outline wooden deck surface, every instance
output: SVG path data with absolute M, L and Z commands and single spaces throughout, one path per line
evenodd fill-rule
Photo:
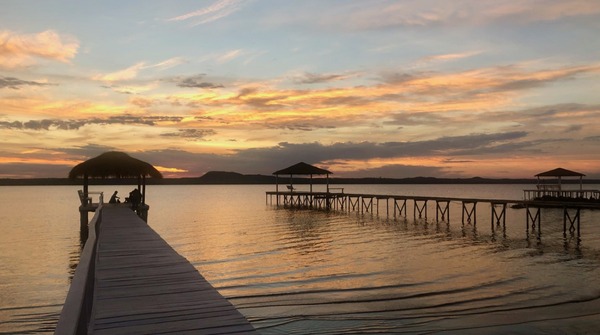
M 96 277 L 93 308 L 89 329 L 91 334 L 160 334 L 164 333 L 181 334 L 255 333 L 254 329 L 241 313 L 214 289 L 187 260 L 175 251 L 154 231 L 128 208 L 114 205 L 108 205 L 103 208 L 98 248 L 98 259 L 96 263 Z

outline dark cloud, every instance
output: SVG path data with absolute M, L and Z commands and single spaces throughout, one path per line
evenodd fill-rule
M 424 73 L 416 73 L 410 74 L 412 73 L 392 72 L 384 72 L 380 74 L 379 79 L 381 81 L 388 84 L 400 84 L 409 82 L 418 79 L 428 74 Z M 429 73 L 429 75 L 433 75 L 433 73 Z
M 566 133 L 577 132 L 583 129 L 584 127 L 585 126 L 578 124 L 574 124 L 576 125 L 571 125 L 566 128 L 563 132 Z
M 160 136 L 169 137 L 176 137 L 183 138 L 194 141 L 199 140 L 204 140 L 208 136 L 214 135 L 217 133 L 211 129 L 178 129 L 177 132 L 164 133 Z
M 0 178 L 65 178 L 74 165 L 25 163 L 9 163 L 5 164 L 0 164 Z M 108 146 L 93 144 L 88 144 L 79 147 L 63 148 L 41 148 L 39 147 L 29 148 L 37 151 L 36 156 L 37 159 L 52 161 L 56 159 L 57 155 L 60 155 L 74 161 L 83 161 L 97 156 L 105 152 L 110 151 L 117 150 L 116 148 Z M 9 153 L 1 153 L 4 157 L 11 157 L 15 154 Z M 23 159 L 29 158 L 29 154 L 23 154 Z
M 17 89 L 18 89 L 22 86 L 45 86 L 54 85 L 56 84 L 46 83 L 38 83 L 40 82 L 22 80 L 17 78 L 11 77 L 2 77 L 4 76 L 0 77 L 0 89 L 4 88 Z
M 335 143 L 331 145 L 324 145 L 316 142 L 295 144 L 284 142 L 273 147 L 238 150 L 233 154 L 225 156 L 215 155 L 204 155 L 194 158 L 202 171 L 219 168 L 225 170 L 237 171 L 243 173 L 270 173 L 278 168 L 282 168 L 302 161 L 314 163 L 338 160 L 363 160 L 377 158 L 423 157 L 432 155 L 449 156 L 456 156 L 473 152 L 480 152 L 490 154 L 499 154 L 514 153 L 514 150 L 531 150 L 528 146 L 538 144 L 521 141 L 528 134 L 524 132 L 510 132 L 508 133 L 480 134 L 452 137 L 444 137 L 428 141 L 406 142 L 388 142 L 384 143 L 366 142 L 355 143 L 351 142 Z
M 327 168 L 322 162 L 334 162 L 338 165 L 347 160 L 364 160 L 380 158 L 389 159 L 400 159 L 404 157 L 424 157 L 433 155 L 445 157 L 447 163 L 455 163 L 467 160 L 470 154 L 483 154 L 503 156 L 520 151 L 531 151 L 532 147 L 540 144 L 522 140 L 528 134 L 524 132 L 509 132 L 505 133 L 477 134 L 449 137 L 443 137 L 426 141 L 377 143 L 373 142 L 345 142 L 326 145 L 315 142 L 298 144 L 284 142 L 272 147 L 241 149 L 225 154 L 194 153 L 176 149 L 165 149 L 131 153 L 135 157 L 159 166 L 182 169 L 189 171 L 185 176 L 199 176 L 211 170 L 232 171 L 249 174 L 268 174 L 301 161 L 309 163 L 318 163 Z M 449 169 L 427 166 L 413 167 L 396 164 L 337 175 L 383 177 L 432 176 L 451 176 Z M 52 149 L 53 152 L 63 153 L 74 160 L 86 160 L 103 152 L 121 149 L 95 144 L 68 149 Z M 210 134 L 210 130 L 187 130 L 183 129 L 168 136 L 174 136 L 194 138 L 201 138 Z M 68 167 L 57 177 L 64 176 L 72 167 Z M 41 174 L 47 177 L 48 173 L 43 173 L 43 167 L 39 167 Z
M 522 110 L 518 112 L 521 115 L 525 115 L 537 117 L 543 117 L 554 116 L 563 113 L 578 113 L 594 111 L 600 111 L 600 105 L 592 105 L 573 103 L 566 103 L 564 104 L 559 104 L 544 106 Z
M 390 121 L 385 121 L 384 124 L 399 125 L 403 126 L 406 125 L 419 125 L 428 124 L 428 125 L 451 121 L 449 117 L 445 116 L 445 113 L 429 112 L 404 112 L 400 113 L 395 113 L 389 116 L 393 119 Z
M 425 177 L 429 177 L 433 176 L 440 177 L 458 177 L 460 176 L 441 167 L 423 166 L 414 166 L 393 164 L 376 168 L 356 170 L 351 173 L 353 177 L 361 178 L 365 177 L 378 178 L 380 177 L 385 178 L 402 178 Z
M 262 125 L 268 129 L 285 129 L 295 131 L 313 131 L 319 129 L 334 129 L 337 127 L 334 125 L 320 124 L 316 122 L 301 122 L 297 123 L 286 123 L 282 124 L 274 123 L 267 123 Z
M 446 137 L 425 141 L 403 142 L 385 142 L 381 143 L 369 142 L 343 142 L 330 145 L 324 145 L 316 142 L 310 143 L 295 144 L 284 142 L 274 148 L 262 149 L 249 149 L 239 152 L 239 155 L 246 155 L 267 160 L 272 160 L 276 157 L 289 156 L 290 161 L 299 156 L 310 156 L 312 161 L 325 161 L 335 159 L 360 159 L 383 158 L 412 157 L 418 157 L 434 155 L 449 155 L 464 154 L 469 151 L 494 152 L 499 152 L 499 148 L 504 148 L 508 151 L 519 147 L 523 148 L 527 144 L 521 145 L 518 141 L 526 136 L 527 132 L 505 132 L 507 133 L 475 134 L 462 136 Z M 512 149 L 508 146 L 513 143 Z
M 538 76 L 534 76 L 534 74 L 528 74 L 530 78 L 512 80 L 510 75 L 506 76 L 507 80 L 491 87 L 490 90 L 494 92 L 513 91 L 526 90 L 543 86 L 553 82 L 575 78 L 576 76 L 590 72 L 595 72 L 600 69 L 596 66 L 591 66 L 587 67 L 573 67 L 565 68 L 554 71 L 548 71 L 549 75 Z M 500 73 L 504 70 L 512 71 L 511 66 L 498 68 L 498 73 Z M 543 74 L 544 74 L 544 71 L 539 71 Z
M 184 118 L 180 116 L 140 116 L 129 114 L 124 114 L 122 115 L 117 115 L 104 118 L 94 118 L 78 120 L 47 119 L 37 120 L 31 120 L 23 122 L 19 121 L 0 121 L 0 128 L 9 129 L 38 130 L 76 130 L 86 125 L 93 124 L 107 125 L 108 124 L 139 124 L 152 126 L 159 122 L 180 122 Z
M 87 159 L 95 157 L 105 152 L 119 150 L 114 147 L 96 144 L 91 143 L 85 145 L 69 148 L 58 149 L 57 152 L 61 152 L 69 155 L 79 157 L 83 160 L 87 160 Z
M 49 165 L 25 163 L 4 163 L 0 165 L 0 178 L 66 178 L 70 170 L 73 166 L 61 165 Z
M 204 80 L 205 76 L 204 74 L 197 75 L 188 77 L 180 77 L 173 79 L 178 87 L 187 88 L 201 88 L 206 89 L 223 88 L 224 86 L 220 84 L 209 82 Z
M 325 83 L 343 80 L 347 79 L 351 75 L 345 74 L 316 74 L 307 72 L 294 78 L 293 82 L 297 84 L 314 84 Z

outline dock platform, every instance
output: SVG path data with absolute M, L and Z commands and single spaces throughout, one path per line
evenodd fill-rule
M 93 275 L 85 281 L 93 280 L 93 288 L 87 290 L 88 298 L 93 291 L 89 316 L 80 317 L 87 325 L 79 328 L 87 328 L 86 334 L 153 334 L 162 333 L 185 334 L 220 334 L 224 333 L 253 334 L 255 330 L 242 314 L 212 286 L 206 281 L 193 265 L 177 252 L 128 207 L 117 205 L 104 205 L 101 209 L 96 248 L 91 264 L 84 265 L 83 270 L 91 266 Z M 73 309 L 85 313 L 86 308 L 69 303 L 69 295 L 60 318 L 68 318 Z M 59 320 L 56 334 L 71 334 L 67 328 L 74 326 L 65 320 Z M 84 285 L 78 282 L 77 271 L 71 289 Z M 85 249 L 81 261 L 85 262 Z M 82 331 L 75 331 L 78 335 Z

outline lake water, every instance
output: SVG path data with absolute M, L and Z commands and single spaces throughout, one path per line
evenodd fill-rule
M 564 238 L 562 210 L 542 209 L 541 235 L 526 232 L 526 212 L 522 209 L 508 209 L 505 230 L 499 225 L 492 230 L 490 204 L 478 203 L 476 223 L 461 224 L 461 203 L 451 203 L 449 223 L 435 221 L 435 202 L 429 202 L 428 220 L 413 220 L 412 202 L 408 203 L 408 218 L 387 218 L 385 208 L 380 206 L 381 215 L 285 209 L 266 204 L 265 191 L 275 190 L 273 186 L 148 186 L 147 201 L 150 205 L 149 224 L 186 258 L 264 334 L 429 333 L 467 334 L 595 334 L 600 327 L 600 211 L 584 210 L 581 214 L 581 240 L 569 233 Z M 52 333 L 61 310 L 80 252 L 78 200 L 75 186 L 0 187 L 0 333 Z M 345 185 L 345 192 L 357 193 L 521 199 L 524 185 Z M 103 191 L 107 197 L 115 190 L 125 196 L 133 186 L 93 186 L 90 191 Z

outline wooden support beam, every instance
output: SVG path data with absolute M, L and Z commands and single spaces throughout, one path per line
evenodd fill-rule
M 491 222 L 492 226 L 496 225 L 496 226 L 500 225 L 501 222 L 505 228 L 506 216 L 506 208 L 507 204 L 503 202 L 504 203 L 491 202 Z
M 427 204 L 428 200 L 423 200 L 413 199 L 414 206 L 414 210 L 413 214 L 415 219 L 418 212 L 418 217 L 419 219 L 423 218 L 423 214 L 424 214 L 424 218 L 427 219 Z M 419 202 L 422 202 L 422 206 L 419 206 Z
M 567 224 L 568 221 L 570 225 L 569 228 L 569 232 L 570 232 L 572 236 L 576 230 L 577 232 L 577 237 L 580 237 L 580 208 L 576 208 L 574 216 L 572 218 L 567 207 L 566 206 L 563 210 L 563 232 L 564 236 L 566 236 Z M 575 226 L 576 223 L 576 228 Z
M 398 210 L 398 215 L 400 216 L 404 216 L 406 219 L 407 214 L 406 207 L 406 198 L 401 199 L 395 198 L 394 199 L 394 217 L 396 217 L 396 210 Z M 399 206 L 398 204 L 398 200 L 402 200 L 402 206 Z
M 436 222 L 440 222 L 439 218 L 441 214 L 441 219 L 443 222 L 447 216 L 449 222 L 449 205 L 450 201 L 446 200 L 436 200 Z M 441 204 L 446 204 L 442 208 Z
M 371 196 L 362 196 L 361 199 L 361 212 L 362 214 L 365 210 L 368 214 L 369 212 L 373 213 L 373 197 Z M 365 201 L 365 199 L 368 199 L 368 201 Z
M 462 224 L 464 224 L 465 222 L 465 214 L 466 216 L 466 223 L 470 224 L 476 224 L 476 209 L 477 201 L 462 201 Z M 467 205 L 471 205 L 470 209 L 468 208 L 469 206 Z
M 532 222 L 531 227 L 531 231 L 535 231 L 536 225 L 539 227 L 541 223 L 541 215 L 540 213 L 541 211 L 539 207 L 534 207 L 535 211 L 535 215 L 532 214 L 532 212 L 531 207 L 527 206 L 526 207 L 526 214 L 527 218 L 526 223 L 527 233 L 529 233 L 529 224 L 530 220 Z

